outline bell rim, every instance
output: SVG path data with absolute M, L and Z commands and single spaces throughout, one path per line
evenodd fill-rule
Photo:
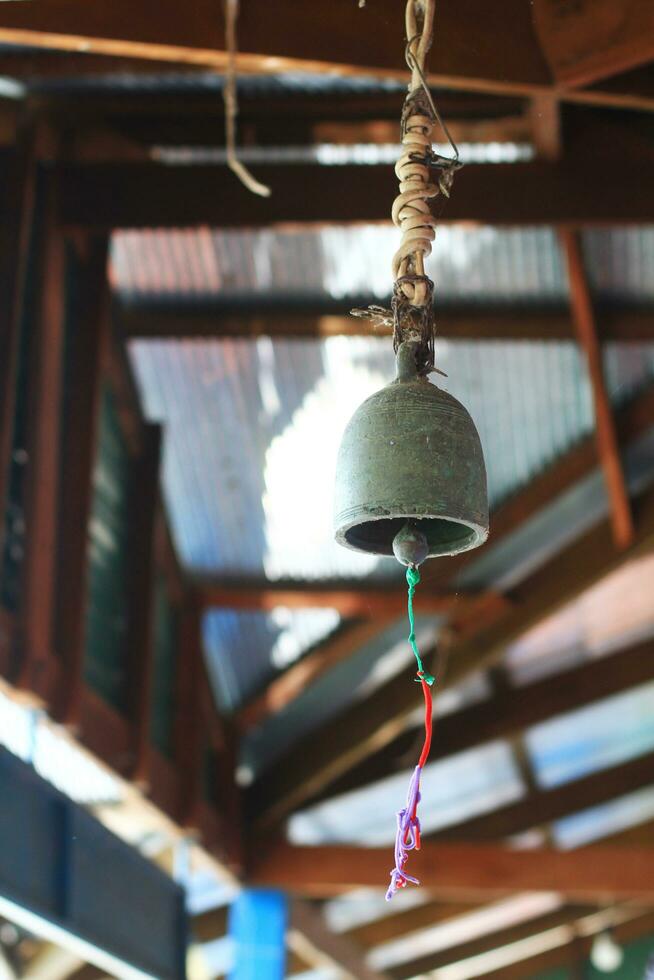
M 473 537 L 464 539 L 459 546 L 450 547 L 446 550 L 430 549 L 427 558 L 444 557 L 452 556 L 472 550 L 484 544 L 489 536 L 489 523 L 481 524 L 462 518 L 454 518 L 450 515 L 418 512 L 412 514 L 404 513 L 377 515 L 368 515 L 365 520 L 354 520 L 337 528 L 334 535 L 336 543 L 350 550 L 365 554 L 374 554 L 383 557 L 395 558 L 392 548 L 392 541 L 389 547 L 389 551 L 375 551 L 347 540 L 346 535 L 354 527 L 379 521 L 387 521 L 399 518 L 406 519 L 441 520 L 466 527 L 474 532 Z

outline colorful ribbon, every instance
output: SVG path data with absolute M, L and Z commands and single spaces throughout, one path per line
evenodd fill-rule
M 418 664 L 417 680 L 421 683 L 425 702 L 425 738 L 419 762 L 412 776 L 408 789 L 406 806 L 397 813 L 397 826 L 395 846 L 395 866 L 391 874 L 391 882 L 386 894 L 386 900 L 390 902 L 397 890 L 406 887 L 407 883 L 419 884 L 419 880 L 407 873 L 405 868 L 411 849 L 420 850 L 421 830 L 417 810 L 420 799 L 420 778 L 430 750 L 432 735 L 432 703 L 431 686 L 434 682 L 434 677 L 425 670 L 416 644 L 413 601 L 416 586 L 420 580 L 419 568 L 408 566 L 406 575 L 408 586 L 408 615 L 410 627 L 409 641 Z

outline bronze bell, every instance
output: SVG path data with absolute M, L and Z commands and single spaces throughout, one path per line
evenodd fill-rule
M 373 554 L 395 556 L 404 564 L 419 564 L 424 558 L 455 554 L 480 546 L 488 536 L 488 507 L 485 465 L 479 436 L 469 413 L 455 398 L 419 374 L 416 361 L 417 343 L 404 341 L 397 352 L 397 378 L 360 405 L 345 429 L 338 455 L 335 495 L 335 539 L 345 547 Z

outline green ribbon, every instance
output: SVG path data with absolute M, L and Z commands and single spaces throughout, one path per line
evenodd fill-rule
M 421 657 L 416 643 L 414 614 L 413 605 L 413 599 L 416 587 L 420 581 L 420 573 L 417 566 L 408 566 L 406 572 L 406 578 L 408 586 L 408 616 L 410 627 L 410 634 L 408 639 L 416 659 L 418 666 L 419 681 L 423 680 L 430 686 L 434 685 L 435 679 L 430 673 L 425 671 Z

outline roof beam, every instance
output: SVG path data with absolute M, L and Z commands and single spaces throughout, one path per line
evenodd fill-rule
M 520 688 L 505 687 L 487 701 L 437 719 L 437 737 L 434 741 L 430 757 L 431 761 L 448 757 L 494 739 L 511 737 L 526 728 L 654 680 L 654 644 L 650 641 L 600 659 L 596 659 Z M 409 729 L 395 742 L 381 749 L 331 785 L 321 797 L 334 796 L 375 782 L 396 771 L 416 742 L 418 729 Z
M 139 299 L 135 302 L 114 303 L 114 318 L 127 338 L 191 337 L 207 338 L 271 336 L 277 338 L 307 337 L 319 339 L 337 335 L 371 336 L 369 321 L 348 315 L 350 306 L 366 307 L 377 298 L 355 298 L 346 304 L 309 297 L 287 305 L 271 306 L 269 302 L 239 308 L 225 303 L 222 298 L 214 304 L 196 304 L 154 303 Z M 439 339 L 570 340 L 576 336 L 572 318 L 566 310 L 499 308 L 469 308 L 444 305 L 439 308 Z M 654 309 L 609 308 L 595 313 L 598 336 L 603 341 L 640 342 L 654 341 Z M 380 335 L 391 332 L 380 328 L 374 332 Z
M 562 941 L 554 942 L 535 955 L 529 955 L 534 951 L 525 946 L 525 956 L 514 960 L 496 970 L 484 973 L 484 980 L 530 980 L 541 973 L 561 967 L 580 967 L 582 960 L 590 954 L 594 936 L 605 929 L 610 921 L 610 917 L 599 918 L 597 927 L 580 936 L 578 929 L 571 929 L 568 934 Z M 622 944 L 650 935 L 654 930 L 654 914 L 650 911 L 613 926 L 612 932 L 617 942 Z M 581 972 L 576 972 L 575 976 L 582 976 Z
M 407 721 L 420 703 L 420 690 L 413 684 L 399 685 L 394 679 L 381 687 L 362 705 L 347 710 L 313 734 L 310 745 L 291 751 L 256 782 L 249 793 L 252 810 L 260 822 L 278 820 L 319 793 L 336 779 L 399 736 L 406 728 Z M 451 652 L 445 686 L 453 684 L 474 671 L 492 663 L 512 639 L 593 584 L 636 553 L 636 545 L 621 553 L 615 549 L 608 520 L 588 532 L 529 576 L 517 591 L 522 604 L 476 635 L 456 642 Z M 502 509 L 491 523 L 491 541 L 498 541 L 596 467 L 593 440 L 586 440 L 566 455 Z M 619 423 L 625 436 L 634 439 L 654 423 L 654 391 L 649 391 L 620 414 Z M 654 544 L 654 491 L 650 491 L 640 499 L 640 511 L 635 543 L 642 547 Z M 426 570 L 425 583 L 440 575 L 444 580 L 461 568 L 455 558 L 439 565 L 443 572 Z
M 516 891 L 554 891 L 573 901 L 605 901 L 626 898 L 638 899 L 654 905 L 654 866 L 650 850 L 622 847 L 592 847 L 563 852 L 548 849 L 512 850 L 498 845 L 464 844 L 445 844 L 424 842 L 420 851 L 414 853 L 412 871 L 426 888 L 445 894 L 482 894 L 500 897 Z M 383 886 L 388 879 L 392 851 L 388 847 L 366 848 L 351 846 L 296 847 L 279 841 L 267 851 L 262 849 L 250 875 L 250 883 L 286 888 L 301 895 L 328 896 L 353 888 Z
M 294 223 L 324 224 L 389 221 L 390 204 L 396 191 L 392 167 L 377 165 L 270 165 L 260 168 L 273 192 L 268 200 L 253 196 L 236 181 L 225 166 L 191 166 L 136 162 L 116 164 L 61 164 L 54 169 L 61 186 L 60 222 L 65 226 L 83 226 L 99 230 L 112 228 L 211 225 L 226 227 L 260 227 Z M 494 225 L 532 225 L 557 223 L 576 227 L 619 223 L 640 225 L 654 221 L 654 164 L 649 155 L 632 153 L 616 160 L 612 154 L 603 161 L 591 161 L 584 156 L 555 162 L 544 160 L 506 164 L 469 164 L 460 172 L 452 197 L 439 219 L 441 223 L 469 222 Z M 622 179 L 606 181 L 605 172 L 614 167 Z
M 400 963 L 387 969 L 393 980 L 408 980 L 419 975 L 424 975 L 447 966 L 529 938 L 551 929 L 566 925 L 572 925 L 579 919 L 597 911 L 595 905 L 564 905 L 562 907 L 526 920 L 465 941 L 437 952 L 428 953 Z
M 654 752 L 621 764 L 595 772 L 583 778 L 553 788 L 532 791 L 525 798 L 496 810 L 460 823 L 428 836 L 433 839 L 494 840 L 518 834 L 545 823 L 549 823 L 604 803 L 633 791 L 654 784 Z
M 291 609 L 333 608 L 346 618 L 390 617 L 402 615 L 406 610 L 406 590 L 400 587 L 371 587 L 359 582 L 326 583 L 290 582 L 281 581 L 234 584 L 221 580 L 196 581 L 196 594 L 203 607 L 266 611 L 282 606 Z M 456 613 L 459 618 L 483 609 L 505 610 L 508 602 L 498 593 L 491 592 L 476 594 L 454 593 L 440 594 L 426 591 L 415 599 L 416 612 L 440 614 Z
M 593 397 L 598 455 L 603 469 L 610 502 L 614 539 L 618 547 L 627 547 L 634 538 L 634 528 L 629 498 L 621 462 L 619 444 L 610 400 L 605 381 L 601 350 L 588 281 L 586 276 L 578 234 L 570 230 L 561 230 L 560 238 L 568 274 L 572 314 L 580 346 L 585 356 Z
M 362 980 L 388 980 L 389 974 L 372 968 L 367 965 L 363 953 L 351 939 L 344 935 L 333 933 L 327 926 L 320 912 L 303 899 L 293 898 L 290 903 L 288 928 L 289 932 L 288 942 L 290 947 L 317 968 L 327 966 L 336 966 L 344 977 Z M 298 944 L 299 936 L 303 941 Z
M 211 0 L 189 0 L 182 9 L 174 0 L 146 0 L 135 10 L 128 0 L 114 0 L 109 6 L 98 0 L 81 4 L 75 0 L 42 0 L 38 3 L 3 4 L 0 19 L 0 41 L 13 44 L 132 59 L 143 59 L 224 70 L 227 59 L 223 22 Z M 312 71 L 357 76 L 407 77 L 403 61 L 403 23 L 393 0 L 384 0 L 360 9 L 346 0 L 333 0 L 316 20 L 311 5 L 299 5 L 290 0 L 281 0 L 272 7 L 266 0 L 252 0 L 242 8 L 239 23 L 240 51 L 237 62 L 240 72 Z M 429 73 L 434 87 L 526 96 L 552 88 L 551 77 L 534 31 L 530 7 L 518 0 L 504 0 L 501 17 L 485 0 L 461 0 L 438 11 L 438 59 L 431 62 L 439 70 Z M 654 101 L 637 93 L 626 95 L 609 92 L 562 90 L 562 97 L 572 101 L 654 108 Z M 468 43 L 471 24 L 475 24 L 475 45 Z M 361 43 L 365 36 L 374 38 L 374 43 Z

